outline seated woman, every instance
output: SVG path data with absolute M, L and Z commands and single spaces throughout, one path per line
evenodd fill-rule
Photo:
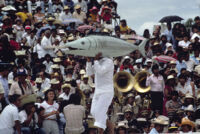
M 70 97 L 69 101 L 69 105 L 65 106 L 63 111 L 66 121 L 65 133 L 68 134 L 68 133 L 70 134 L 74 134 L 83 133 L 85 130 L 83 126 L 83 120 L 85 117 L 85 109 L 84 107 L 80 105 L 81 99 L 80 95 L 78 94 L 72 94 Z

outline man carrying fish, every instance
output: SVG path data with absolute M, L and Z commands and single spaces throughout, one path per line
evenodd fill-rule
M 112 101 L 114 94 L 113 82 L 114 64 L 112 58 L 106 57 L 102 57 L 102 53 L 98 53 L 95 57 L 94 59 L 94 63 L 93 66 L 90 58 L 88 58 L 86 65 L 86 74 L 90 76 L 94 74 L 95 76 L 95 90 L 92 102 L 91 109 L 91 113 L 95 120 L 94 126 L 98 127 L 99 134 L 103 134 L 103 133 L 106 128 L 107 116 L 107 112 L 110 105 Z

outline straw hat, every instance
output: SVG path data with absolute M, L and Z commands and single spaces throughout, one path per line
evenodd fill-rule
M 58 50 L 56 53 L 57 56 L 59 57 L 63 57 L 64 56 L 61 50 Z
M 127 96 L 127 98 L 134 97 L 135 97 L 133 93 L 129 93 Z
M 168 125 L 169 123 L 169 118 L 165 116 L 162 115 L 158 116 L 158 117 L 151 120 L 152 123 L 157 124 L 164 125 Z
M 42 83 L 42 78 L 38 77 L 37 79 L 36 77 L 35 83 Z
M 76 40 L 75 39 L 75 37 L 71 34 L 70 34 L 67 40 L 70 41 Z
M 62 22 L 60 20 L 56 19 L 53 23 L 54 25 L 58 24 L 56 25 L 62 25 Z
M 65 82 L 69 82 L 72 81 L 72 78 L 67 77 L 66 79 L 65 77 Z
M 193 129 L 195 127 L 195 123 L 187 118 L 182 118 L 181 125 L 181 126 L 186 125 L 188 125 L 192 127 Z
M 4 21 L 8 19 L 10 20 L 10 17 L 6 16 L 3 16 L 2 21 Z
M 151 62 L 152 64 L 152 59 L 148 59 L 147 58 L 146 63 Z
M 54 64 L 50 66 L 52 67 L 50 68 L 55 69 L 60 69 L 60 68 L 58 64 Z
M 4 89 L 2 84 L 0 82 L 0 94 L 4 94 Z
M 88 79 L 89 78 L 88 75 L 85 74 L 83 77 L 83 79 L 86 78 Z
M 200 119 L 196 119 L 195 122 L 196 128 L 196 132 L 200 132 L 200 127 L 199 129 L 200 123 Z
M 132 107 L 126 107 L 124 111 L 124 113 L 131 112 L 132 113 L 133 112 L 131 108 Z
M 10 5 L 8 5 L 4 7 L 3 6 L 2 11 L 12 11 L 10 10 L 16 11 L 16 8 Z
M 200 65 L 199 65 L 195 67 L 194 71 L 197 72 L 198 75 L 200 75 Z
M 126 128 L 126 129 L 130 127 L 128 127 L 128 122 L 126 121 L 121 121 L 119 122 L 118 122 L 116 127 L 117 129 L 121 127 Z
M 195 111 L 193 105 L 189 105 L 185 108 L 185 112 L 186 111 L 194 112 Z
M 32 103 L 36 102 L 37 95 L 36 94 L 32 94 L 30 95 L 26 95 L 21 97 L 21 104 L 22 106 L 28 103 Z
M 16 56 L 25 56 L 26 55 L 26 51 L 24 50 L 17 50 L 15 51 L 14 51 Z
M 58 80 L 54 78 L 55 79 L 51 79 L 50 84 L 59 84 L 59 80 Z
M 81 7 L 78 3 L 75 7 L 75 9 L 80 9 Z
M 47 21 L 55 21 L 55 17 L 54 19 L 51 15 L 48 19 L 47 17 Z
M 79 74 L 84 75 L 86 73 L 84 69 L 81 69 L 79 73 Z
M 57 63 L 61 62 L 61 60 L 58 56 L 57 58 L 53 58 L 53 62 Z
M 170 64 L 176 64 L 176 61 L 172 60 L 171 62 L 170 60 Z
M 47 87 L 42 91 L 44 93 L 51 88 Z
M 188 93 L 185 95 L 185 99 L 188 98 L 194 99 L 194 97 L 189 93 Z
M 69 10 L 70 9 L 69 6 L 64 6 L 64 10 Z
M 63 84 L 61 87 L 62 89 L 67 88 L 71 89 L 71 85 L 69 84 Z

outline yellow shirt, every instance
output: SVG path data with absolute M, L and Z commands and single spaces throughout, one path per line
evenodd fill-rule
M 25 22 L 26 19 L 31 18 L 32 18 L 32 14 L 30 13 L 19 12 L 15 14 L 20 17 L 22 20 L 22 22 Z
M 128 26 L 124 27 L 120 25 L 120 30 L 121 32 L 125 32 L 129 30 L 129 27 Z

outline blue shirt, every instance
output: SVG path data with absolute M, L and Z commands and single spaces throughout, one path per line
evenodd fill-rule
M 187 67 L 185 63 L 185 62 L 180 63 L 179 61 L 176 61 L 176 67 L 178 71 L 178 76 L 180 73 L 182 68 L 188 69 L 187 68 Z
M 196 62 L 194 63 L 197 65 L 200 63 L 198 59 L 197 61 L 197 58 L 194 56 L 190 56 L 190 60 L 191 59 Z
M 0 82 L 1 82 L 4 89 L 4 96 L 6 100 L 6 103 L 9 104 L 8 96 L 9 90 L 8 81 L 5 77 L 4 79 L 0 74 Z

